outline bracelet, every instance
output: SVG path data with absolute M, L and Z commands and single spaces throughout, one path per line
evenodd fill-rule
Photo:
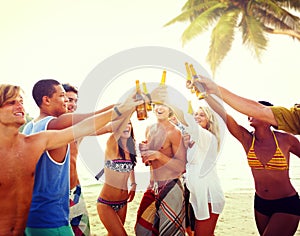
M 118 116 L 121 116 L 122 114 L 116 106 L 115 105 L 114 110 Z
M 135 183 L 131 183 L 130 186 L 133 187 L 131 186 L 136 186 L 138 185 L 134 182 Z

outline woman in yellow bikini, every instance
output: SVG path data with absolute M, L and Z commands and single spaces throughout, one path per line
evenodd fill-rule
M 300 157 L 300 144 L 297 138 L 290 134 L 281 132 L 273 131 L 270 124 L 252 117 L 248 117 L 250 124 L 254 129 L 252 133 L 238 124 L 230 115 L 226 114 L 216 102 L 208 101 L 211 106 L 219 113 L 226 123 L 228 129 L 233 136 L 242 144 L 247 155 L 247 159 L 253 175 L 255 186 L 255 196 L 254 200 L 255 216 L 256 225 L 260 235 L 283 236 L 294 235 L 298 227 L 300 216 L 300 200 L 297 192 L 290 182 L 289 169 L 290 153 Z M 272 106 L 272 104 L 265 102 L 259 102 L 264 105 Z

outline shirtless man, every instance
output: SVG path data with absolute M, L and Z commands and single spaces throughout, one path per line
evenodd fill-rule
M 136 235 L 152 235 L 153 232 L 156 235 L 185 235 L 185 221 L 184 189 L 180 177 L 185 170 L 186 160 L 186 150 L 183 144 L 181 133 L 169 120 L 173 113 L 170 107 L 162 104 L 156 104 L 154 108 L 154 112 L 157 118 L 157 123 L 147 128 L 146 133 L 147 142 L 140 144 L 140 148 L 142 159 L 145 164 L 150 165 L 150 184 L 141 201 L 138 212 L 137 221 L 135 229 Z M 145 216 L 152 210 L 153 213 L 150 222 Z M 167 212 L 163 208 L 169 209 Z
M 69 218 L 71 226 L 75 236 L 90 236 L 90 226 L 88 213 L 85 202 L 83 197 L 82 190 L 79 179 L 77 169 L 77 164 L 78 150 L 81 140 L 77 140 L 74 142 L 70 143 L 70 186 L 69 203 L 70 211 Z M 67 105 L 67 112 L 71 113 L 76 111 L 77 107 L 78 97 L 78 89 L 70 84 L 63 84 L 63 87 L 66 93 L 67 99 L 68 100 Z
M 0 87 L 0 162 L 1 169 L 0 182 L 0 207 L 1 211 L 0 222 L 0 236 L 17 236 L 24 235 L 24 231 L 31 202 L 36 165 L 40 157 L 45 150 L 52 150 L 61 146 L 64 146 L 73 140 L 88 135 L 101 128 L 113 119 L 118 117 L 115 111 L 111 109 L 94 116 L 81 122 L 73 127 L 65 129 L 42 132 L 27 136 L 20 133 L 19 129 L 25 122 L 25 112 L 23 104 L 23 94 L 19 86 L 2 84 Z M 133 102 L 131 98 L 118 107 L 119 112 L 122 113 L 132 109 L 137 103 Z

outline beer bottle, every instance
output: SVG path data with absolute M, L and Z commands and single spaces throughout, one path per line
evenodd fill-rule
M 136 106 L 137 119 L 140 120 L 145 120 L 147 117 L 146 103 L 145 102 L 141 104 Z M 140 85 L 139 80 L 136 80 L 136 100 L 144 100 L 141 93 Z
M 152 111 L 152 104 L 151 97 L 147 89 L 146 84 L 144 81 L 142 84 L 143 88 L 143 90 L 144 94 L 148 97 L 149 101 L 149 102 L 146 103 L 146 110 L 148 111 Z
M 166 77 L 166 70 L 164 70 L 162 76 L 161 80 L 160 85 L 165 85 Z
M 194 115 L 193 114 L 194 112 L 192 107 L 191 100 L 189 100 L 188 103 L 188 112 L 187 110 L 188 114 Z
M 192 80 L 190 68 L 188 63 L 186 61 L 185 66 L 187 75 L 186 78 L 186 88 L 190 89 L 191 93 L 195 93 L 195 89 L 194 91 Z
M 196 92 L 196 95 L 199 100 L 202 99 L 204 99 L 207 95 L 205 91 L 205 90 L 202 85 L 198 83 L 198 87 L 194 86 L 193 86 Z M 190 68 L 192 76 L 193 82 L 194 84 L 194 81 L 198 80 L 199 78 L 192 64 L 190 64 Z

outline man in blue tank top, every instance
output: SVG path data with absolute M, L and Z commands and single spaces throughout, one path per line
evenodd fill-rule
M 31 206 L 27 223 L 26 231 L 26 235 L 64 235 L 62 236 L 74 235 L 69 224 L 69 196 L 70 186 L 69 182 L 70 164 L 70 158 L 69 145 L 60 148 L 46 151 L 41 157 L 36 167 L 35 180 Z M 40 110 L 40 114 L 38 118 L 32 121 L 26 125 L 23 131 L 24 134 L 31 134 L 46 130 L 59 130 L 71 126 L 74 120 L 75 123 L 94 114 L 77 115 L 67 114 L 67 104 L 68 100 L 66 96 L 65 91 L 61 84 L 57 80 L 48 79 L 38 81 L 34 86 L 32 92 L 33 97 Z M 95 113 L 103 112 L 104 109 Z

